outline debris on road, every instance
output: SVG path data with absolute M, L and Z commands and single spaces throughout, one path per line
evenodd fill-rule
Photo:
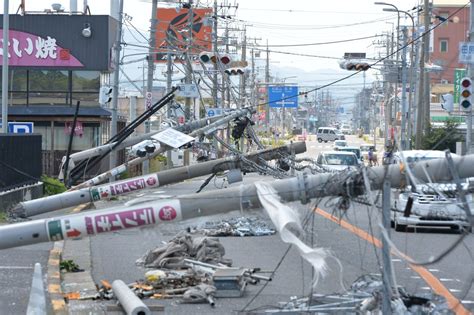
M 189 268 L 184 262 L 184 258 L 192 258 L 199 261 L 230 266 L 233 262 L 229 259 L 223 258 L 225 251 L 223 246 L 216 237 L 194 237 L 188 234 L 178 235 L 166 244 L 149 251 L 135 262 L 136 264 L 148 268 L 155 268 L 180 269 Z
M 275 234 L 276 232 L 269 224 L 262 219 L 257 217 L 238 217 L 225 220 L 213 221 L 208 221 L 198 227 L 189 227 L 188 230 L 192 233 L 200 233 L 209 236 L 216 236 L 220 237 L 225 236 L 262 236 Z

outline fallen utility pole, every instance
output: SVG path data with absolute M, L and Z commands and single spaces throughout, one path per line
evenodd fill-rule
M 209 119 L 203 119 L 186 123 L 185 125 L 174 128 L 173 129 L 186 133 L 193 137 L 204 135 L 206 136 L 216 131 L 220 125 L 222 125 L 238 117 L 254 113 L 254 110 L 250 109 L 241 109 L 243 110 L 238 110 L 229 115 L 223 116 L 216 116 Z M 75 190 L 96 185 L 110 178 L 118 175 L 126 171 L 130 166 L 138 164 L 157 155 L 169 150 L 174 149 L 160 142 L 160 148 L 157 149 L 152 153 L 144 157 L 140 157 L 113 168 L 112 169 L 76 186 L 71 190 Z M 109 144 L 103 146 L 87 150 L 87 153 L 79 152 L 82 158 L 88 156 L 99 155 L 103 151 L 109 149 L 106 147 L 114 144 Z M 140 141 L 133 140 L 137 137 L 128 140 L 127 145 L 124 146 L 125 141 L 120 144 L 117 148 L 130 146 L 150 138 L 154 135 L 164 130 L 160 130 L 159 132 L 151 133 L 141 136 L 140 137 Z
M 237 157 L 229 157 L 201 163 L 193 165 L 180 167 L 155 173 L 127 179 L 97 186 L 84 188 L 59 194 L 20 203 L 11 211 L 15 214 L 28 217 L 60 209 L 100 200 L 108 199 L 120 195 L 143 189 L 154 188 L 161 186 L 179 182 L 188 179 L 211 174 L 220 171 L 241 168 L 246 164 Z M 302 153 L 306 151 L 305 141 L 292 144 L 273 149 L 269 149 L 255 152 L 245 156 L 246 159 L 258 164 L 261 159 L 266 160 L 278 159 L 293 152 L 298 153 Z
M 248 184 L 221 190 L 205 192 L 198 195 L 194 194 L 181 196 L 171 199 L 163 199 L 156 201 L 92 211 L 53 218 L 41 219 L 8 225 L 0 227 L 0 249 L 3 249 L 46 242 L 77 238 L 128 229 L 154 225 L 162 223 L 168 223 L 238 210 L 257 209 L 261 207 L 255 184 Z M 331 196 L 354 197 L 365 193 L 362 170 L 356 170 L 349 173 L 328 173 L 315 175 L 299 174 L 295 177 L 272 182 L 271 185 L 285 202 L 300 200 L 303 203 L 308 203 L 310 199 Z M 415 163 L 411 171 L 414 176 L 424 181 L 440 182 L 453 180 L 447 160 L 438 159 Z M 381 189 L 385 178 L 388 178 L 391 187 L 400 187 L 406 184 L 405 174 L 399 165 L 386 166 L 388 173 L 385 177 L 385 166 L 372 167 L 368 176 L 371 183 L 371 189 L 377 190 Z M 460 178 L 474 177 L 474 154 L 453 158 L 453 168 Z M 472 224 L 472 216 L 469 212 L 469 218 Z

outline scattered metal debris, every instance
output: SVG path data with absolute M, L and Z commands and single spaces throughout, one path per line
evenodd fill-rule
M 328 295 L 314 294 L 310 297 L 299 298 L 295 296 L 290 298 L 290 301 L 280 302 L 278 307 L 261 309 L 249 312 L 246 314 L 290 313 L 292 314 L 299 313 L 324 314 L 328 313 L 341 314 L 381 314 L 382 290 L 383 284 L 380 275 L 370 274 L 359 277 L 350 287 L 350 291 L 339 295 Z M 426 315 L 437 314 L 454 314 L 449 308 L 445 299 L 439 295 L 431 294 L 425 297 L 410 295 L 403 288 L 399 286 L 398 291 L 401 298 L 395 298 L 391 301 L 392 313 L 401 315 L 410 314 Z
M 238 217 L 225 220 L 205 222 L 201 227 L 189 227 L 188 231 L 192 233 L 200 233 L 209 236 L 216 236 L 220 237 L 225 236 L 259 236 L 272 235 L 276 233 L 275 229 L 269 226 L 263 219 L 256 217 Z

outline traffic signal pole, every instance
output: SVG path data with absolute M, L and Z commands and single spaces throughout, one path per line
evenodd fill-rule
M 84 188 L 55 195 L 23 202 L 16 206 L 12 212 L 19 215 L 28 217 L 60 209 L 100 200 L 106 200 L 116 196 L 140 190 L 154 188 L 183 181 L 188 179 L 211 174 L 218 171 L 242 168 L 246 164 L 238 157 L 233 156 L 226 158 L 213 160 L 193 165 L 180 167 L 155 173 L 127 179 L 97 186 Z M 266 160 L 278 159 L 286 155 L 302 153 L 306 151 L 306 147 L 305 142 L 300 142 L 272 149 L 261 150 L 245 156 L 246 159 L 258 164 L 261 159 Z
M 171 199 L 164 199 L 157 201 L 141 203 L 130 206 L 116 207 L 76 214 L 0 226 L 0 249 L 4 249 L 39 243 L 71 239 L 134 228 L 149 226 L 164 223 L 169 223 L 238 210 L 257 209 L 262 207 L 258 195 L 256 185 L 253 183 L 220 190 L 181 196 Z M 315 175 L 299 174 L 295 177 L 269 182 L 275 190 L 285 203 L 299 200 L 303 203 L 308 203 L 311 199 L 329 196 L 339 196 L 349 198 L 365 194 L 366 191 L 361 169 L 342 175 L 327 173 Z M 449 162 L 446 158 L 415 163 L 411 170 L 414 176 L 423 181 L 439 182 L 444 181 L 453 181 L 453 176 L 450 171 Z M 385 179 L 389 179 L 390 187 L 395 188 L 406 185 L 406 175 L 399 165 L 373 167 L 367 175 L 370 182 L 370 189 L 375 190 L 381 189 Z M 474 177 L 474 154 L 452 158 L 452 166 L 460 178 Z M 469 219 L 472 225 L 472 217 L 469 212 Z

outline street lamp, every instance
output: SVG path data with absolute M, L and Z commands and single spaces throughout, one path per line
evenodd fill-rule
M 390 6 L 392 7 L 396 10 L 397 14 L 397 37 L 396 44 L 397 42 L 396 49 L 396 59 L 395 63 L 397 68 L 397 73 L 398 74 L 399 52 L 399 44 L 398 46 L 400 35 L 399 37 L 400 21 L 400 13 L 397 6 L 394 5 L 390 3 L 384 2 L 374 2 L 375 5 L 379 5 Z M 387 125 L 387 124 L 393 126 L 392 117 L 392 110 L 393 112 L 392 106 L 389 102 L 387 105 L 387 110 L 385 114 L 386 116 L 388 113 L 388 119 L 385 120 Z M 395 103 L 394 101 L 395 112 L 397 112 L 398 96 L 398 76 L 397 74 L 397 78 L 395 85 L 395 99 L 394 97 Z M 385 130 L 388 130 L 390 126 L 386 126 Z M 385 136 L 387 137 L 387 133 Z
M 412 132 L 411 123 L 410 118 L 411 120 L 411 109 L 413 98 L 413 90 L 414 68 L 414 44 L 415 24 L 414 19 L 412 15 L 406 11 L 389 8 L 384 8 L 383 11 L 390 12 L 397 12 L 398 14 L 401 12 L 408 16 L 411 20 L 412 24 L 412 34 L 411 47 L 410 70 L 410 92 L 408 108 L 407 110 L 406 103 L 402 95 L 402 137 L 405 137 L 404 132 L 407 131 L 408 139 L 408 143 L 410 143 L 411 134 Z M 405 140 L 402 142 L 403 149 L 407 149 Z M 403 86 L 403 93 L 405 93 L 405 86 Z M 405 126 L 408 125 L 408 128 Z M 401 70 L 404 71 L 405 69 Z

